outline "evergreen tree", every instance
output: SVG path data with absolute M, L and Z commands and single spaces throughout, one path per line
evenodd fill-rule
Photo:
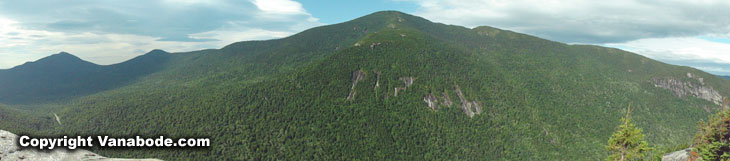
M 644 136 L 641 129 L 636 127 L 631 121 L 630 116 L 631 109 L 629 105 L 626 116 L 622 120 L 623 124 L 619 125 L 618 130 L 615 132 L 613 134 L 609 140 L 609 143 L 606 147 L 610 154 L 606 160 L 611 161 L 619 161 L 636 160 L 640 160 L 644 158 L 647 153 L 652 149 L 648 147 L 648 143 L 644 140 Z
M 730 160 L 730 111 L 726 109 L 730 102 L 726 97 L 723 102 L 723 108 L 717 115 L 711 118 L 706 124 L 701 122 L 700 125 L 700 132 L 696 135 L 694 143 L 695 147 L 693 155 L 694 158 L 699 157 L 703 158 L 704 160 L 717 161 L 723 161 Z

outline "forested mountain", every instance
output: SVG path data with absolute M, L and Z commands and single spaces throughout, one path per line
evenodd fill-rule
M 29 62 L 13 68 L 5 70 L 0 70 L 0 102 L 4 103 L 19 104 L 46 103 L 44 102 L 66 99 L 111 89 L 122 86 L 138 78 L 157 71 L 165 62 L 169 55 L 169 53 L 159 50 L 154 50 L 146 54 L 125 62 L 117 64 L 105 66 L 97 65 L 83 60 L 66 52 L 62 52 L 33 62 Z
M 40 105 L 12 104 L 17 108 L 31 108 L 35 111 L 56 112 L 64 125 L 40 129 L 37 133 L 138 135 L 193 136 L 207 136 L 212 138 L 212 147 L 205 149 L 91 149 L 99 154 L 111 157 L 150 157 L 171 160 L 353 160 L 593 160 L 606 157 L 605 144 L 630 103 L 632 107 L 632 122 L 643 129 L 650 144 L 662 147 L 689 143 L 696 130 L 698 121 L 719 110 L 719 100 L 730 95 L 730 82 L 696 69 L 665 64 L 636 54 L 616 49 L 587 45 L 569 45 L 514 32 L 485 26 L 472 28 L 434 23 L 422 18 L 394 11 L 383 11 L 339 24 L 317 27 L 283 39 L 239 42 L 222 48 L 162 55 L 153 60 L 142 59 L 149 55 L 114 66 L 118 71 L 86 72 L 87 76 L 108 79 L 119 78 L 108 74 L 124 71 L 135 71 L 143 74 L 132 74 L 122 83 L 92 91 L 83 96 Z M 23 122 L 2 120 L 0 127 L 23 126 Z M 3 95 L 0 102 L 11 100 L 34 100 L 34 95 L 8 99 Z M 88 65 L 79 71 L 91 70 L 99 66 Z M 133 62 L 158 66 L 124 65 Z M 38 91 L 39 96 L 57 96 Z M 38 114 L 37 119 L 42 120 L 48 114 Z M 42 75 L 52 80 L 57 75 Z

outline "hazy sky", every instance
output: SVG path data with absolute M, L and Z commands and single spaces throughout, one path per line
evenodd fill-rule
M 593 44 L 624 49 L 669 63 L 690 66 L 716 74 L 730 75 L 730 0 L 616 0 L 606 1 L 584 0 L 377 0 L 370 1 L 338 0 L 165 0 L 158 1 L 148 0 L 110 1 L 94 0 L 0 0 L 0 69 L 9 68 L 59 52 L 65 51 L 97 64 L 111 64 L 120 62 L 154 49 L 161 49 L 173 52 L 222 47 L 236 41 L 269 39 L 285 37 L 312 27 L 343 22 L 380 10 L 396 10 L 424 17 L 432 21 L 469 27 L 485 25 L 526 33 L 561 42 L 580 44 Z

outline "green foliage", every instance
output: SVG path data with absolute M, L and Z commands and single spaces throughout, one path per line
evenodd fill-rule
M 644 139 L 644 135 L 641 129 L 637 127 L 631 122 L 630 113 L 630 107 L 627 112 L 626 117 L 622 118 L 623 124 L 619 125 L 616 132 L 614 132 L 610 138 L 606 147 L 610 154 L 606 160 L 611 161 L 622 161 L 643 160 L 648 152 L 652 150 Z
M 47 113 L 43 114 L 39 112 L 34 113 L 29 111 L 10 107 L 0 104 L 0 129 L 13 132 L 14 133 L 25 133 L 42 134 L 46 134 L 47 130 L 56 125 L 56 121 L 52 120 L 51 113 Z
M 711 117 L 707 123 L 700 123 L 700 129 L 695 138 L 695 146 L 694 150 L 698 153 L 699 157 L 703 158 L 704 160 L 719 161 L 730 160 L 730 110 L 724 110 Z M 726 98 L 724 104 L 727 108 L 729 102 Z
M 720 91 L 730 91 L 730 81 L 720 79 L 695 69 L 668 65 L 625 51 L 594 46 L 563 44 L 509 31 L 488 27 L 467 28 L 441 24 L 398 12 L 388 11 L 373 14 L 343 23 L 314 28 L 284 39 L 238 42 L 223 48 L 170 54 L 156 71 L 137 77 L 126 85 L 77 98 L 59 101 L 52 105 L 12 106 L 22 108 L 31 108 L 41 116 L 53 111 L 59 115 L 64 125 L 41 128 L 38 132 L 91 135 L 101 134 L 124 135 L 209 136 L 213 146 L 208 149 L 91 149 L 101 154 L 112 157 L 158 158 L 166 160 L 590 160 L 607 157 L 602 143 L 610 136 L 623 113 L 620 105 L 635 102 L 634 123 L 645 130 L 647 142 L 659 146 L 683 144 L 694 133 L 696 122 L 709 114 L 702 107 L 714 107 L 712 103 L 692 97 L 678 99 L 668 90 L 657 88 L 649 81 L 654 77 L 683 77 L 689 72 L 705 78 L 705 83 Z M 458 85 L 467 99 L 480 102 L 484 108 L 484 113 L 470 118 L 461 111 L 460 102 L 454 91 L 454 85 Z M 447 93 L 455 104 L 433 112 L 423 101 L 423 96 L 434 92 L 440 97 L 442 92 Z M 356 94 L 354 100 L 346 100 L 352 86 L 352 71 L 363 70 L 367 77 L 355 86 Z M 415 77 L 415 83 L 395 96 L 393 88 L 405 86 L 399 77 Z M 24 126 L 22 121 L 1 121 L 0 125 Z M 376 79 L 375 72 L 381 72 L 381 77 Z
M 104 66 L 97 65 L 80 59 L 74 56 L 64 52 L 47 57 L 34 62 L 29 62 L 13 68 L 5 70 L 0 70 L 0 102 L 4 103 L 21 104 L 37 104 L 68 99 L 112 89 L 126 85 L 145 75 L 158 71 L 169 57 L 169 53 L 159 50 L 154 50 L 146 54 L 127 61 L 122 63 Z

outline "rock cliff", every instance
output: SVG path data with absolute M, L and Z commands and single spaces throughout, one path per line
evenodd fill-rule
M 691 73 L 687 73 L 687 77 L 693 79 L 697 80 L 697 82 L 689 81 L 683 81 L 682 79 L 668 78 L 653 78 L 652 81 L 656 87 L 667 89 L 671 91 L 674 95 L 678 97 L 683 98 L 687 96 L 692 96 L 712 102 L 718 105 L 722 103 L 723 96 L 711 86 L 706 86 L 703 78 L 697 76 Z

